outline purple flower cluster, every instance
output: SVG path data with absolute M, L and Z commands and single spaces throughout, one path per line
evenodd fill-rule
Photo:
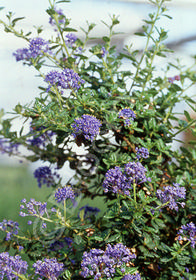
M 3 222 L 0 223 L 0 230 L 7 232 L 6 240 L 10 240 L 13 235 L 17 235 L 18 233 L 19 228 L 19 224 L 18 223 L 11 220 L 8 221 L 4 219 Z
M 51 244 L 50 246 L 50 250 L 53 251 L 58 251 L 67 246 L 69 248 L 71 248 L 73 243 L 73 239 L 69 237 L 64 237 L 62 241 L 58 240 Z
M 151 181 L 151 180 L 148 176 L 148 179 L 145 174 L 147 170 L 140 162 L 130 162 L 126 164 L 124 170 L 128 177 L 131 182 L 131 183 L 140 184 L 145 183 L 143 182 Z
M 110 191 L 114 192 L 115 193 L 121 193 L 126 195 L 130 195 L 129 189 L 131 188 L 131 184 L 126 176 L 126 175 L 123 174 L 123 172 L 121 168 L 116 166 L 117 167 L 108 170 L 105 175 L 105 179 L 103 183 L 104 192 L 106 193 Z
M 73 243 L 73 239 L 69 237 L 65 237 L 64 239 L 68 247 L 71 247 Z
M 47 203 L 42 203 L 38 201 L 35 201 L 35 199 L 30 199 L 30 201 L 28 202 L 26 202 L 26 199 L 22 199 L 21 202 L 20 208 L 21 212 L 20 211 L 20 216 L 24 217 L 27 216 L 31 216 L 40 217 L 47 213 Z M 26 210 L 28 212 L 26 213 L 22 212 L 22 210 Z
M 89 140 L 92 142 L 95 138 L 98 134 L 99 135 L 101 125 L 102 125 L 100 120 L 93 116 L 91 115 L 85 114 L 81 117 L 74 120 L 76 122 L 71 125 L 71 126 L 74 130 L 74 132 L 72 134 L 75 138 L 80 135 L 83 135 L 85 139 Z
M 77 40 L 77 36 L 76 35 L 72 33 L 68 33 L 65 37 L 66 37 L 65 43 L 70 47 L 72 47 L 76 41 Z
M 177 238 L 180 240 L 184 239 L 183 238 L 182 236 L 185 236 L 191 243 L 191 247 L 195 248 L 196 240 L 196 225 L 192 222 L 189 223 L 185 225 L 182 225 L 180 231 L 179 229 L 178 234 L 179 234 L 181 235 Z
M 17 143 L 13 143 L 8 140 L 9 139 L 1 138 L 0 141 L 0 150 L 2 154 L 6 153 L 10 154 L 18 152 L 18 150 L 19 144 Z
M 64 202 L 65 200 L 70 198 L 73 201 L 75 197 L 74 191 L 73 191 L 72 187 L 67 186 L 63 188 L 58 188 L 58 189 L 55 193 L 55 201 L 56 199 L 58 203 Z
M 141 158 L 148 158 L 149 157 L 149 153 L 148 149 L 143 147 L 141 148 L 136 147 L 135 151 L 136 149 L 136 156 L 138 160 Z
M 167 186 L 163 187 L 164 189 L 164 191 L 158 190 L 157 192 L 157 196 L 161 201 L 164 205 L 165 204 L 167 203 L 166 207 L 167 206 L 171 209 L 176 209 L 174 210 L 178 211 L 178 204 L 182 206 L 180 207 L 184 207 L 185 205 L 185 203 L 184 202 L 180 203 L 181 202 L 176 202 L 177 199 L 185 199 L 186 197 L 186 189 L 183 187 L 179 187 L 179 184 L 175 183 L 173 183 L 173 186 Z
M 128 274 L 123 277 L 122 280 L 141 280 L 141 277 L 139 273 L 137 273 L 134 275 Z
M 56 86 L 60 88 L 62 93 L 63 88 L 64 89 L 69 89 L 78 90 L 85 81 L 82 79 L 81 79 L 79 75 L 71 69 L 67 68 L 66 68 L 61 72 L 60 73 L 57 71 L 51 71 L 46 75 L 45 80 L 49 85 L 47 89 L 48 92 L 52 86 Z
M 8 252 L 4 252 L 0 254 L 0 280 L 6 279 L 3 277 L 8 277 L 6 278 L 10 280 L 13 279 L 19 279 L 19 277 L 15 274 L 21 275 L 26 273 L 27 271 L 28 266 L 27 262 L 22 260 L 20 256 L 16 255 L 15 257 L 11 256 L 10 256 Z
M 13 54 L 14 57 L 15 55 L 16 61 L 26 60 L 29 60 L 31 58 L 30 53 L 28 48 L 25 48 L 21 49 L 17 49 Z
M 104 192 L 112 191 L 114 193 L 118 193 L 130 196 L 130 188 L 132 188 L 132 184 L 140 184 L 150 180 L 150 178 L 147 178 L 145 174 L 147 170 L 146 169 L 140 162 L 130 162 L 126 164 L 125 163 L 124 170 L 123 172 L 122 168 L 115 166 L 117 167 L 108 170 L 105 175 L 105 179 L 103 183 Z
M 37 37 L 38 38 L 34 38 L 29 41 L 29 51 L 31 55 L 32 58 L 36 58 L 44 52 L 45 53 L 47 53 L 49 50 L 49 44 L 47 40 L 46 42 L 43 38 Z
M 84 211 L 84 215 L 83 218 L 86 219 L 84 218 L 89 218 L 92 214 L 93 216 L 97 215 L 100 211 L 100 209 L 96 207 L 93 207 L 86 205 L 82 207 L 78 210 L 81 211 L 83 210 Z
M 33 268 L 35 269 L 35 274 L 40 275 L 38 276 L 44 277 L 51 280 L 57 280 L 57 279 L 64 270 L 64 265 L 61 263 L 57 262 L 56 258 L 53 258 L 49 259 L 45 258 L 44 261 L 42 261 L 38 260 L 37 262 L 33 264 Z
M 129 108 L 123 108 L 125 109 L 121 109 L 118 114 L 118 117 L 124 119 L 125 121 L 125 126 L 130 126 L 131 122 L 132 121 L 134 120 L 136 116 L 134 112 Z
M 58 16 L 58 23 L 60 24 L 64 24 L 65 22 L 65 16 L 62 9 L 57 9 L 55 6 L 54 10 Z M 51 16 L 49 19 L 49 23 L 53 26 L 55 25 L 55 21 Z
M 178 81 L 180 80 L 180 75 L 177 75 L 173 77 L 169 77 L 168 80 L 169 82 L 173 84 L 173 83 L 175 80 Z
M 55 134 L 53 131 L 48 131 L 50 130 L 43 132 L 45 133 L 40 134 L 39 131 L 41 131 L 45 129 L 46 128 L 42 126 L 38 128 L 36 128 L 31 125 L 30 130 L 30 134 L 32 135 L 31 139 L 28 139 L 27 141 L 30 145 L 35 146 L 39 148 L 44 148 L 47 144 L 51 142 L 52 138 Z
M 34 177 L 36 178 L 38 183 L 38 187 L 40 187 L 45 184 L 49 187 L 55 184 L 56 184 L 56 180 L 59 179 L 60 175 L 56 172 L 52 172 L 50 168 L 46 166 L 45 166 L 37 168 L 34 172 Z
M 166 204 L 165 206 L 169 207 L 172 211 L 174 208 L 177 212 L 178 210 L 178 203 L 182 207 L 186 206 L 184 202 L 181 203 L 176 201 L 176 200 L 181 199 L 185 199 L 186 197 L 186 189 L 183 187 L 179 187 L 179 184 L 175 183 L 173 183 L 173 186 L 165 186 L 163 191 L 158 189 L 156 194 L 159 200 L 164 204 Z
M 28 48 L 18 49 L 14 54 L 13 52 L 14 57 L 15 55 L 16 61 L 24 60 L 28 60 L 32 58 L 37 58 L 38 56 L 43 54 L 43 52 L 45 53 L 49 52 L 49 43 L 42 38 L 38 37 L 36 38 L 34 38 L 29 41 L 29 46 Z
M 129 249 L 127 247 L 120 243 L 117 244 L 113 246 L 112 247 L 109 243 L 105 251 L 98 249 L 91 249 L 90 252 L 84 252 L 83 254 L 83 258 L 81 263 L 82 271 L 81 275 L 85 278 L 94 276 L 95 280 L 106 277 L 108 278 L 113 277 L 116 272 L 116 267 L 121 267 L 122 272 L 124 272 L 124 268 L 121 266 L 124 265 L 129 264 L 132 259 L 136 258 L 136 255 L 131 253 Z
M 106 51 L 105 47 L 102 47 L 101 50 L 101 54 L 102 58 L 106 56 L 105 55 L 109 52 Z

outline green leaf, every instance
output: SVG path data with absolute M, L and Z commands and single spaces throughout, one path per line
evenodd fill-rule
M 129 207 L 126 201 L 124 200 L 122 200 L 123 205 L 128 209 L 129 209 Z
M 11 30 L 5 26 L 4 31 L 7 33 L 11 32 Z
M 156 55 L 162 57 L 166 57 L 166 55 L 161 52 L 157 52 Z
M 172 84 L 170 87 L 170 89 L 174 91 L 175 92 L 181 91 L 182 89 L 179 85 L 175 84 Z
M 184 110 L 184 114 L 189 122 L 192 120 L 189 114 L 186 110 Z
M 14 18 L 16 19 L 12 20 L 12 24 L 14 24 L 14 26 L 16 22 L 21 20 L 25 18 L 26 17 L 20 17 L 18 18 Z
M 107 239 L 107 241 L 108 243 L 116 241 L 121 237 L 121 234 L 118 233 L 118 234 L 112 236 Z
M 81 236 L 80 235 L 76 235 L 74 238 L 74 243 L 76 243 L 78 245 L 84 242 L 83 241 L 83 240 Z
M 2 118 L 4 115 L 4 109 L 0 109 L 0 124 L 2 120 Z
M 154 130 L 155 130 L 156 126 L 156 122 L 155 118 L 151 118 L 149 122 L 149 127 Z
M 114 16 L 116 15 L 113 15 L 112 20 L 112 25 L 116 25 L 120 23 L 119 19 L 118 21 L 118 17 Z
M 67 268 L 64 272 L 64 277 L 65 275 L 66 279 L 71 279 L 71 274 L 69 270 Z
M 134 35 L 141 36 L 146 36 L 146 34 L 142 32 L 135 32 Z
M 55 3 L 68 3 L 72 1 L 70 0 L 60 0 Z
M 97 25 L 93 23 L 92 23 L 88 25 L 88 30 L 89 32 Z
M 142 235 L 142 231 L 139 229 L 140 228 L 136 226 L 134 222 L 131 224 L 134 230 L 138 233 Z M 137 220 L 137 217 L 136 218 Z
M 67 27 L 63 28 L 63 31 L 70 32 L 77 32 L 77 30 L 73 28 Z
M 170 19 L 171 19 L 173 18 L 169 15 L 165 14 L 162 15 Z
M 93 239 L 97 241 L 103 241 L 104 240 L 103 237 L 97 236 L 93 236 L 92 240 Z
M 167 33 L 168 32 L 165 31 L 161 32 L 161 33 L 159 38 L 161 42 L 162 41 L 166 39 L 167 39 L 168 35 L 167 37 Z
M 110 41 L 110 38 L 106 36 L 104 36 L 102 37 L 103 41 L 108 42 Z
M 49 8 L 49 9 L 46 10 L 46 12 L 49 13 L 47 14 L 51 16 L 55 14 L 56 13 L 54 9 Z
M 115 216 L 113 211 L 108 211 L 104 216 L 105 219 L 110 219 L 115 217 L 113 216 Z
M 29 32 L 24 35 L 27 37 L 33 33 L 31 32 Z
M 190 140 L 189 143 L 193 145 L 195 145 L 196 144 L 196 140 Z
M 22 104 L 21 106 L 19 102 L 18 105 L 16 105 L 14 110 L 19 114 L 21 114 L 22 110 Z
M 85 209 L 82 209 L 79 213 L 79 218 L 80 216 L 81 221 L 85 221 L 84 220 Z
M 127 275 L 129 272 L 129 274 L 133 274 L 137 272 L 138 270 L 138 268 L 136 267 L 127 267 L 126 270 Z
M 165 263 L 170 262 L 171 259 L 172 261 L 172 258 L 167 258 L 169 257 L 165 258 L 161 258 L 161 262 Z
M 153 24 L 154 21 L 150 20 L 144 20 L 145 23 L 149 24 Z

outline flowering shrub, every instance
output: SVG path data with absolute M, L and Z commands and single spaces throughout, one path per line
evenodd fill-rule
M 188 67 L 181 67 L 179 59 L 176 63 L 168 63 L 164 70 L 155 65 L 156 56 L 165 58 L 170 50 L 162 43 L 168 34 L 164 29 L 159 27 L 158 20 L 163 16 L 169 17 L 165 6 L 166 0 L 149 0 L 154 7 L 141 32 L 136 34 L 146 39 L 145 50 L 141 53 L 127 45 L 120 54 L 111 43 L 115 28 L 119 21 L 117 17 L 112 16 L 108 34 L 102 38 L 101 44 L 88 45 L 89 35 L 96 25 L 88 24 L 86 29 L 82 28 L 85 35 L 84 39 L 79 38 L 65 14 L 61 3 L 69 1 L 49 1 L 48 23 L 53 33 L 51 37 L 46 39 L 43 27 L 37 28 L 37 37 L 17 30 L 16 23 L 22 18 L 14 18 L 12 13 L 7 14 L 8 22 L 0 21 L 5 30 L 25 40 L 23 49 L 13 50 L 16 61 L 36 69 L 45 86 L 39 87 L 40 94 L 32 104 L 24 106 L 18 104 L 12 112 L 30 122 L 30 130 L 27 134 L 22 120 L 20 132 L 14 130 L 11 119 L 1 114 L 0 125 L 0 152 L 25 158 L 30 161 L 42 161 L 42 165 L 35 170 L 34 175 L 40 188 L 51 188 L 51 196 L 44 201 L 22 199 L 19 212 L 21 217 L 28 217 L 26 235 L 17 222 L 5 219 L 0 222 L 0 228 L 3 239 L 1 243 L 4 252 L 0 253 L 0 279 L 98 279 L 132 280 L 169 279 L 195 279 L 195 270 L 196 254 L 195 248 L 196 236 L 195 216 L 196 212 L 196 199 L 195 184 L 196 164 L 195 141 L 191 141 L 189 147 L 171 148 L 178 134 L 188 129 L 195 135 L 194 120 L 186 110 L 182 121 L 174 111 L 176 104 L 183 101 L 194 111 L 195 101 L 185 92 L 196 83 L 195 63 Z M 61 171 L 67 162 L 74 173 L 72 177 L 64 178 Z M 123 70 L 123 62 L 126 58 L 131 65 L 131 70 Z M 169 69 L 176 73 L 173 78 L 168 76 Z M 22 155 L 25 147 L 29 152 Z

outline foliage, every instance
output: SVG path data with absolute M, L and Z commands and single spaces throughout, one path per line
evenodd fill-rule
M 88 47 L 89 35 L 96 25 L 88 23 L 87 29 L 82 29 L 85 35 L 84 39 L 78 39 L 76 30 L 71 27 L 70 21 L 57 4 L 69 1 L 49 1 L 49 7 L 46 11 L 54 33 L 48 41 L 39 36 L 45 32 L 42 27 L 37 27 L 37 37 L 31 38 L 32 32 L 26 33 L 16 30 L 16 23 L 24 18 L 14 18 L 12 13 L 7 14 L 8 22 L 0 21 L 6 32 L 10 32 L 26 41 L 26 47 L 15 51 L 14 55 L 17 61 L 36 69 L 45 86 L 39 87 L 39 96 L 30 104 L 23 106 L 19 103 L 13 111 L 14 117 L 10 119 L 1 112 L 0 148 L 2 152 L 25 158 L 32 162 L 41 160 L 44 164 L 33 173 L 40 188 L 51 187 L 51 193 L 46 202 L 22 199 L 20 216 L 29 218 L 28 225 L 29 229 L 25 236 L 17 227 L 17 233 L 12 226 L 15 222 L 4 220 L 0 225 L 0 229 L 5 232 L 2 242 L 5 247 L 5 253 L 0 254 L 0 263 L 1 279 L 39 279 L 83 279 L 194 279 L 196 258 L 195 243 L 196 228 L 194 222 L 196 211 L 196 197 L 195 186 L 196 162 L 195 141 L 188 147 L 182 147 L 178 150 L 173 150 L 172 145 L 179 133 L 188 129 L 195 135 L 195 121 L 187 111 L 181 115 L 185 117 L 182 121 L 174 111 L 175 106 L 183 101 L 194 111 L 195 101 L 185 93 L 196 82 L 195 63 L 189 67 L 181 66 L 179 59 L 175 63 L 168 63 L 163 72 L 154 63 L 156 56 L 167 58 L 167 53 L 171 52 L 163 43 L 168 33 L 162 28 L 157 27 L 160 17 L 169 17 L 165 4 L 166 0 L 149 0 L 156 8 L 144 22 L 143 32 L 136 34 L 146 39 L 146 45 L 142 55 L 131 46 L 125 46 L 124 51 L 120 54 L 111 43 L 115 28 L 119 23 L 117 16 L 112 16 L 110 25 L 104 23 L 108 28 L 108 34 L 102 38 L 101 43 Z M 67 182 L 58 172 L 68 163 L 74 174 Z M 20 117 L 24 120 L 19 131 L 15 131 L 12 122 L 15 117 Z M 92 203 L 77 210 L 77 202 L 90 198 Z M 105 205 L 106 210 L 93 207 L 96 197 Z M 123 70 L 123 59 L 130 61 L 131 70 Z M 175 69 L 176 76 L 168 77 L 169 69 Z M 28 153 L 21 154 L 20 147 L 25 147 Z M 25 132 L 24 127 L 27 122 L 30 132 Z M 7 253 L 12 247 L 15 257 Z M 23 261 L 18 255 L 27 260 Z

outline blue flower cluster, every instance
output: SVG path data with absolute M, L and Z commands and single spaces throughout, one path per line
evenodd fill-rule
M 192 222 L 189 223 L 185 225 L 182 225 L 180 231 L 179 229 L 178 234 L 180 234 L 180 236 L 178 238 L 179 240 L 183 240 L 183 236 L 188 239 L 191 243 L 191 247 L 195 248 L 196 240 L 196 225 Z
M 73 47 L 73 46 L 77 39 L 78 39 L 76 35 L 72 33 L 68 33 L 65 37 L 66 37 L 65 41 L 66 45 L 70 46 L 68 47 Z
M 21 202 L 22 203 L 20 206 L 20 211 L 21 209 L 20 216 L 24 217 L 26 216 L 30 216 L 41 217 L 46 213 L 47 213 L 47 203 L 42 203 L 38 201 L 35 201 L 35 199 L 30 199 L 29 203 L 28 201 L 27 203 L 26 199 L 22 199 Z M 22 210 L 26 210 L 28 212 L 26 213 L 22 212 Z
M 38 184 L 38 187 L 40 187 L 45 184 L 49 187 L 55 184 L 56 184 L 56 180 L 58 180 L 60 176 L 57 172 L 52 172 L 50 168 L 46 166 L 45 166 L 37 168 L 34 172 L 34 176 L 37 180 Z
M 142 147 L 140 148 L 136 147 L 135 151 L 136 149 L 136 156 L 138 160 L 141 158 L 148 158 L 149 156 L 149 152 L 147 148 Z
M 17 235 L 18 233 L 19 228 L 19 224 L 18 223 L 11 220 L 8 221 L 4 219 L 3 222 L 0 223 L 0 230 L 5 231 L 7 233 L 6 238 L 6 240 L 10 240 L 13 235 Z
M 147 169 L 139 162 L 130 162 L 126 164 L 125 165 L 124 170 L 127 175 L 128 176 L 131 183 L 140 184 L 144 183 L 145 182 L 150 181 L 152 180 L 148 177 L 147 179 L 145 172 L 146 174 Z
M 107 52 L 104 46 L 101 48 L 101 54 L 102 58 L 104 58 L 108 52 L 108 50 Z
M 8 277 L 6 278 L 10 280 L 13 279 L 18 279 L 20 278 L 16 275 L 21 275 L 26 273 L 27 271 L 28 266 L 27 262 L 22 260 L 20 256 L 17 255 L 13 257 L 14 256 L 10 256 L 8 252 L 4 252 L 0 254 L 0 272 L 1 272 L 0 276 L 0 280 L 6 279 L 3 277 Z
M 128 274 L 123 277 L 122 280 L 141 280 L 141 277 L 139 273 L 137 273 L 134 275 Z
M 50 90 L 52 86 L 56 86 L 60 88 L 61 92 L 62 93 L 63 93 L 62 89 L 69 89 L 78 90 L 85 81 L 82 79 L 80 77 L 74 70 L 67 68 L 66 68 L 61 72 L 59 72 L 55 70 L 49 72 L 45 77 L 45 83 L 46 81 L 49 85 L 47 89 L 48 92 Z
M 139 162 L 130 162 L 124 165 L 124 172 L 121 167 L 115 166 L 117 167 L 108 170 L 105 175 L 105 181 L 104 179 L 103 184 L 104 192 L 106 193 L 110 191 L 114 193 L 118 193 L 130 196 L 130 191 L 129 191 L 132 187 L 133 184 L 140 184 L 150 180 L 150 178 L 147 178 L 145 173 L 147 171 L 145 167 Z
M 25 48 L 21 49 L 17 49 L 13 54 L 14 57 L 15 55 L 16 61 L 26 60 L 29 60 L 31 57 L 30 53 L 28 48 Z
M 71 198 L 69 199 L 74 200 L 75 196 L 74 192 L 72 188 L 73 187 L 67 186 L 63 188 L 58 188 L 58 189 L 55 193 L 55 201 L 56 199 L 58 203 L 64 202 L 65 200 Z
M 105 179 L 103 183 L 104 192 L 106 193 L 110 191 L 111 191 L 114 193 L 120 193 L 126 195 L 130 195 L 129 189 L 131 188 L 131 184 L 126 176 L 127 175 L 124 175 L 122 170 L 121 168 L 116 166 L 117 167 L 108 170 L 105 175 Z
M 37 58 L 40 54 L 41 56 L 43 52 L 45 53 L 49 52 L 49 42 L 44 40 L 43 38 L 37 37 L 38 38 L 34 38 L 29 41 L 29 51 L 32 58 Z
M 174 77 L 170 77 L 169 76 L 168 81 L 173 84 L 174 81 L 177 80 L 175 81 L 180 81 L 180 75 L 175 75 Z
M 6 153 L 10 154 L 18 152 L 18 150 L 19 144 L 17 143 L 13 143 L 9 141 L 9 140 L 5 138 L 1 138 L 0 141 L 0 150 L 2 154 Z
M 46 277 L 48 279 L 53 280 L 57 280 L 57 279 L 64 270 L 64 265 L 61 263 L 57 262 L 56 258 L 53 258 L 49 259 L 45 258 L 44 261 L 38 260 L 35 264 L 34 262 L 33 267 L 35 270 L 35 274 L 36 274 L 42 277 Z
M 35 146 L 40 148 L 44 148 L 47 144 L 51 142 L 52 138 L 55 134 L 54 132 L 49 130 L 44 132 L 45 133 L 40 134 L 40 131 L 44 130 L 46 128 L 42 126 L 38 128 L 35 128 L 31 123 L 30 130 L 30 134 L 33 136 L 29 139 L 27 139 L 27 141 L 30 145 Z
M 116 272 L 116 268 L 118 267 L 122 267 L 120 271 L 124 272 L 124 268 L 121 266 L 124 265 L 129 264 L 132 260 L 132 259 L 136 258 L 136 255 L 131 253 L 129 249 L 127 247 L 120 243 L 117 244 L 113 246 L 109 244 L 108 244 L 106 249 L 105 251 L 98 249 L 91 249 L 90 252 L 84 252 L 83 254 L 83 258 L 81 263 L 82 271 L 81 275 L 85 278 L 94 276 L 94 279 L 97 280 L 101 278 L 107 277 L 108 278 L 113 277 Z
M 15 55 L 16 61 L 24 60 L 28 60 L 32 58 L 36 58 L 44 53 L 50 52 L 49 51 L 49 43 L 42 38 L 38 37 L 36 38 L 34 38 L 29 41 L 29 46 L 28 48 L 18 49 L 14 54 L 13 52 L 14 57 Z
M 69 237 L 64 237 L 62 241 L 58 240 L 57 239 L 54 243 L 50 244 L 50 250 L 52 251 L 56 251 L 61 249 L 67 246 L 69 248 L 71 248 L 73 243 L 73 239 Z
M 102 125 L 100 120 L 99 120 L 95 117 L 91 115 L 85 114 L 83 114 L 82 117 L 78 118 L 74 120 L 76 122 L 71 125 L 71 126 L 74 130 L 74 132 L 72 134 L 75 138 L 80 135 L 83 135 L 85 139 L 92 141 L 94 140 L 97 135 L 99 135 L 101 125 Z
M 159 190 L 158 189 L 156 194 L 158 199 L 164 204 L 166 204 L 165 206 L 170 208 L 171 210 L 176 209 L 174 210 L 178 211 L 178 203 L 182 207 L 186 206 L 184 202 L 181 203 L 176 201 L 176 200 L 181 199 L 185 199 L 186 197 L 186 189 L 183 187 L 179 187 L 179 184 L 175 183 L 173 183 L 173 186 L 166 186 L 162 188 L 165 190 Z
M 131 123 L 136 117 L 135 113 L 129 108 L 124 108 L 120 110 L 118 114 L 118 117 L 124 119 L 125 121 L 125 126 L 130 126 Z
M 58 23 L 60 24 L 64 24 L 65 22 L 65 16 L 62 9 L 57 9 L 55 6 L 54 10 L 55 12 L 58 16 Z M 49 23 L 53 26 L 56 25 L 55 21 L 51 16 L 49 19 Z

